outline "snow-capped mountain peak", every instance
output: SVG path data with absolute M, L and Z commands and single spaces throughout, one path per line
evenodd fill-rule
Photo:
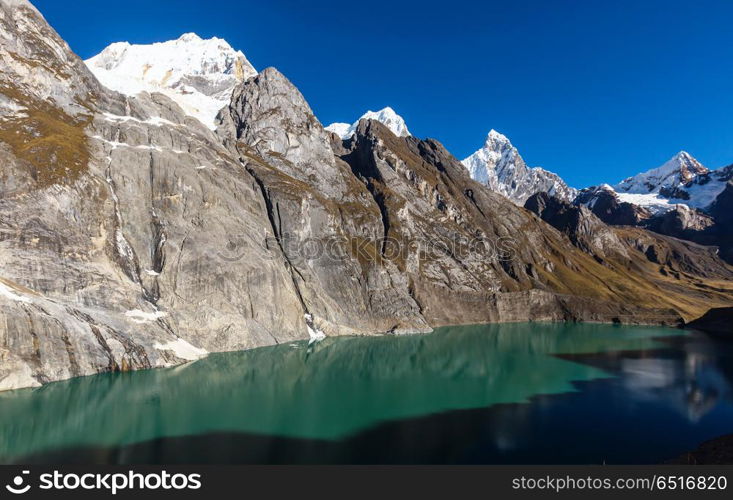
M 558 175 L 540 168 L 531 168 L 527 166 L 517 150 L 506 136 L 491 128 L 486 138 L 483 147 L 462 161 L 473 179 L 504 195 L 517 204 L 522 206 L 529 197 L 538 192 L 545 192 L 569 201 L 575 197 L 577 191 L 569 187 Z
M 511 144 L 508 138 L 494 129 L 491 129 L 487 135 L 487 138 L 485 142 L 485 147 L 489 146 L 492 144 L 509 144 L 511 147 Z
M 347 139 L 351 137 L 356 130 L 359 120 L 364 119 L 370 119 L 378 121 L 388 127 L 393 133 L 399 137 L 406 137 L 411 135 L 403 118 L 394 111 L 391 107 L 388 106 L 378 111 L 368 111 L 361 116 L 358 120 L 351 124 L 340 122 L 333 123 L 325 128 L 327 130 L 336 134 L 343 139 Z
M 388 127 L 393 133 L 399 137 L 406 137 L 411 135 L 403 118 L 395 112 L 392 108 L 388 106 L 377 112 L 368 111 L 359 119 L 369 119 L 376 120 Z
M 511 143 L 507 137 L 492 128 L 486 138 L 483 147 L 467 158 L 463 160 L 463 164 L 467 167 L 473 179 L 487 185 L 494 190 L 501 191 L 499 175 L 507 170 L 516 170 L 518 166 L 526 168 L 517 150 Z
M 143 91 L 164 93 L 175 101 L 189 114 L 195 117 L 210 128 L 214 128 L 214 118 L 220 109 L 228 104 L 235 84 L 258 74 L 243 53 L 232 48 L 227 41 L 216 37 L 203 39 L 194 33 L 185 33 L 175 40 L 150 44 L 131 44 L 127 42 L 118 42 L 110 45 L 97 55 L 84 61 L 103 85 L 124 94 L 133 95 Z
M 187 33 L 185 33 L 179 37 L 179 41 L 187 42 L 192 41 L 199 41 L 203 40 L 195 33 L 191 32 Z
M 335 133 L 337 135 L 342 139 L 348 139 L 354 133 L 355 127 L 351 124 L 346 123 L 342 122 L 335 122 L 325 127 L 325 130 Z
M 733 176 L 733 170 L 729 167 L 711 171 L 685 151 L 681 151 L 660 166 L 628 178 L 613 186 L 613 190 L 619 200 L 647 209 L 653 214 L 661 214 L 671 211 L 679 205 L 685 205 L 692 208 L 705 209 L 710 206 L 724 189 L 726 184 Z
M 691 181 L 698 175 L 706 174 L 710 171 L 688 153 L 685 151 L 681 151 L 662 165 L 646 172 L 627 178 L 615 186 L 616 191 L 639 194 L 656 193 L 683 186 Z

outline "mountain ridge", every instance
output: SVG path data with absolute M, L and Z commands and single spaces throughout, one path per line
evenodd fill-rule
M 0 160 L 4 164 L 0 186 L 0 274 L 0 390 L 32 386 L 81 375 L 179 365 L 213 352 L 243 349 L 335 335 L 367 335 L 423 332 L 444 324 L 522 321 L 588 321 L 677 325 L 733 298 L 726 267 L 710 249 L 701 249 L 702 265 L 695 266 L 682 259 L 688 249 L 642 229 L 597 229 L 622 243 L 617 252 L 603 240 L 606 258 L 532 213 L 470 178 L 467 169 L 436 140 L 397 135 L 377 120 L 359 120 L 351 140 L 342 141 L 324 128 L 299 90 L 279 71 L 271 67 L 234 84 L 229 102 L 217 112 L 213 130 L 191 116 L 164 92 L 126 94 L 106 89 L 27 2 L 0 0 L 0 90 L 3 113 L 0 123 Z

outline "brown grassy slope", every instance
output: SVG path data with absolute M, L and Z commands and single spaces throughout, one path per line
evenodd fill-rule
M 9 86 L 3 84 L 0 88 L 0 94 L 24 107 L 19 113 L 0 120 L 0 142 L 7 144 L 36 183 L 36 188 L 44 188 L 54 184 L 72 182 L 88 169 L 89 153 L 86 136 L 84 131 L 90 120 L 90 116 L 86 115 L 73 118 L 62 110 L 46 101 L 32 98 Z
M 603 263 L 572 245 L 567 237 L 525 210 L 510 206 L 509 202 L 470 179 L 464 168 L 435 141 L 396 137 L 380 124 L 372 121 L 369 128 L 382 144 L 405 164 L 411 173 L 404 178 L 414 186 L 433 186 L 443 199 L 465 216 L 453 223 L 468 234 L 477 228 L 488 234 L 502 235 L 501 219 L 517 218 L 516 210 L 522 211 L 525 218 L 511 236 L 519 242 L 519 258 L 511 262 L 512 272 L 505 273 L 502 285 L 504 292 L 537 288 L 562 294 L 585 297 L 655 309 L 673 309 L 686 319 L 697 317 L 709 308 L 733 303 L 733 270 L 704 248 L 698 248 L 639 229 L 616 229 L 627 247 L 631 259 L 615 257 Z M 385 199 L 390 213 L 395 212 L 403 202 L 392 186 L 382 182 L 377 175 L 369 178 Z M 668 258 L 665 262 L 651 262 L 645 252 L 633 244 L 647 238 Z M 535 265 L 536 278 L 520 269 L 532 261 L 538 263 L 546 259 L 551 266 Z M 687 264 L 701 259 L 707 262 L 708 270 Z M 399 224 L 393 224 L 394 231 L 399 231 Z

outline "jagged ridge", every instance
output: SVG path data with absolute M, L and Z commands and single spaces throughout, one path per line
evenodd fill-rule
M 28 4 L 3 1 L 2 22 L 3 105 L 25 121 L 25 108 L 43 100 L 55 112 L 81 120 L 76 126 L 88 158 L 81 169 L 49 178 L 37 175 L 42 168 L 5 141 L 0 148 L 4 180 L 0 187 L 0 231 L 3 237 L 0 297 L 1 353 L 0 390 L 104 371 L 168 366 L 195 359 L 211 351 L 235 350 L 326 335 L 416 332 L 447 323 L 542 320 L 611 321 L 670 324 L 732 297 L 729 285 L 717 282 L 719 258 L 705 252 L 706 271 L 677 263 L 679 251 L 653 250 L 668 275 L 660 282 L 658 263 L 609 265 L 536 216 L 470 178 L 465 168 L 438 141 L 397 136 L 377 120 L 361 119 L 348 142 L 325 131 L 296 87 L 272 67 L 234 85 L 230 102 L 217 115 L 214 132 L 202 126 L 164 93 L 125 95 L 105 89 Z M 642 229 L 634 229 L 635 246 L 659 241 Z M 56 133 L 39 127 L 39 138 Z M 27 55 L 43 63 L 39 70 Z

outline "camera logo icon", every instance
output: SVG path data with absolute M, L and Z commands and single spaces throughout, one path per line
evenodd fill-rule
M 18 495 L 23 494 L 29 491 L 31 487 L 28 483 L 24 486 L 25 479 L 24 476 L 30 474 L 29 470 L 22 471 L 22 475 L 18 475 L 13 478 L 12 485 L 10 484 L 6 485 L 6 489 L 11 493 Z

